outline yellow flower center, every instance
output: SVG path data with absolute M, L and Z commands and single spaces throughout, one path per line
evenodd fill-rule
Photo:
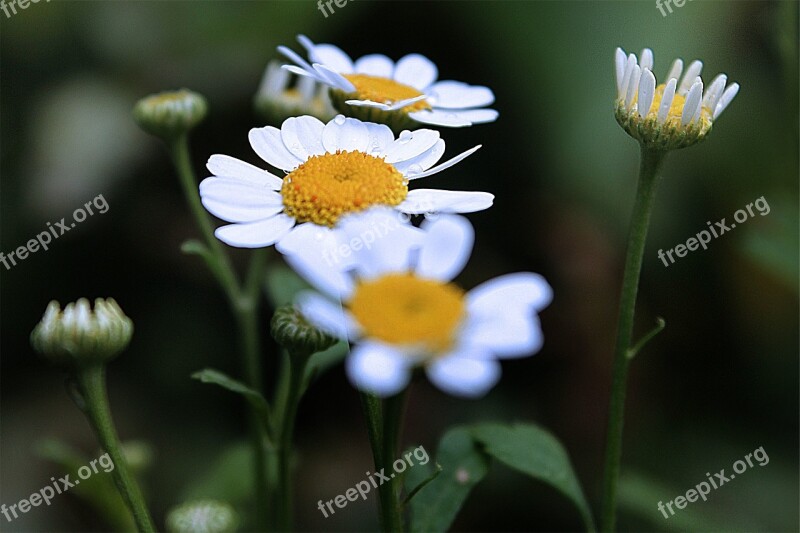
M 464 291 L 453 284 L 419 278 L 411 274 L 389 274 L 379 278 L 359 283 L 349 304 L 349 309 L 368 337 L 375 338 L 390 344 L 414 347 L 434 354 L 444 352 L 453 345 L 458 328 L 465 315 Z
M 677 126 L 681 125 L 681 120 L 686 98 L 676 92 L 666 118 L 665 123 L 673 122 Z M 666 86 L 665 84 L 661 84 L 656 87 L 652 104 L 647 113 L 658 113 Z M 711 110 L 703 106 L 701 109 L 701 121 L 710 121 L 712 115 Z M 638 94 L 635 99 L 638 100 Z
M 389 104 L 403 100 L 420 96 L 424 94 L 414 88 L 387 78 L 373 76 L 361 74 L 351 74 L 343 76 L 356 87 L 354 94 L 357 99 Z M 406 112 L 410 112 L 430 109 L 431 107 L 425 100 L 421 100 L 401 109 Z
M 396 206 L 406 198 L 408 190 L 406 177 L 392 165 L 381 159 L 359 151 L 345 152 L 337 151 L 311 157 L 283 179 L 281 193 L 286 214 L 293 217 L 299 222 L 312 222 L 319 225 L 333 227 L 342 215 L 363 210 L 374 205 Z

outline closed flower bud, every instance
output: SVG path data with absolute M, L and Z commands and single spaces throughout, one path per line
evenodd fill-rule
M 54 301 L 50 302 L 43 317 L 31 334 L 31 341 L 35 350 L 55 363 L 64 366 L 92 364 L 109 360 L 116 356 L 129 344 L 133 331 L 133 323 L 123 312 L 113 299 L 96 299 L 93 311 L 88 300 L 83 298 L 76 302 L 68 304 L 62 311 L 58 302 Z
M 271 322 L 271 332 L 276 341 L 285 348 L 293 355 L 307 356 L 327 349 L 336 343 L 336 339 L 315 327 L 293 306 L 283 306 L 276 311 Z
M 171 533 L 230 533 L 236 531 L 239 522 L 237 514 L 233 508 L 227 503 L 215 500 L 199 500 L 184 503 L 170 510 L 166 520 L 166 529 Z
M 166 140 L 172 139 L 191 130 L 205 118 L 208 108 L 205 98 L 199 94 L 188 90 L 183 89 L 178 91 L 164 92 L 148 96 L 140 100 L 134 108 L 133 113 L 134 119 L 141 128 L 147 132 Z

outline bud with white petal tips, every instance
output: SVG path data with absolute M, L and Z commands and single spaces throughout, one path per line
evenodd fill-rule
M 166 520 L 166 529 L 171 533 L 230 533 L 235 532 L 239 521 L 236 511 L 227 503 L 215 500 L 198 500 L 184 503 L 170 510 Z
M 31 334 L 31 341 L 35 350 L 53 362 L 63 366 L 83 366 L 107 361 L 113 358 L 126 348 L 131 339 L 133 331 L 133 323 L 123 312 L 114 299 L 96 299 L 93 311 L 87 299 L 83 298 L 74 303 L 69 303 L 62 312 L 58 301 L 51 301 L 47 308 L 43 317 Z
M 719 74 L 706 89 L 701 78 L 702 62 L 696 60 L 690 64 L 680 81 L 683 70 L 683 61 L 677 58 L 668 73 L 666 83 L 658 84 L 652 72 L 653 56 L 651 49 L 643 49 L 640 64 L 635 54 L 626 55 L 622 49 L 617 48 L 615 57 L 617 92 L 615 117 L 626 132 L 648 148 L 665 151 L 691 146 L 703 140 L 711 130 L 713 123 L 727 107 L 739 91 L 739 84 L 733 83 L 726 88 L 727 75 Z
M 138 101 L 133 111 L 134 120 L 145 131 L 168 141 L 187 133 L 201 122 L 206 116 L 208 109 L 207 102 L 202 95 L 186 89 L 171 91 L 150 95 Z

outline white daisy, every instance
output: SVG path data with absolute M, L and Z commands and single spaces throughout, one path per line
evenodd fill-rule
M 405 233 L 374 241 L 371 246 L 352 246 L 347 257 L 333 267 L 312 254 L 299 254 L 287 257 L 305 278 L 328 297 L 309 291 L 300 294 L 296 303 L 304 316 L 319 328 L 355 344 L 346 362 L 346 370 L 352 382 L 359 388 L 384 396 L 394 395 L 406 386 L 415 367 L 424 367 L 429 379 L 442 390 L 457 396 L 478 397 L 489 391 L 498 382 L 501 371 L 498 359 L 528 356 L 541 349 L 543 339 L 536 312 L 548 305 L 552 297 L 552 290 L 541 276 L 530 273 L 516 273 L 493 279 L 467 292 L 450 282 L 466 264 L 471 253 L 474 235 L 472 226 L 463 216 L 444 215 L 434 220 L 425 220 L 420 228 L 405 226 Z M 390 223 L 394 216 L 386 209 L 376 208 L 367 212 L 346 217 L 341 221 L 340 234 L 346 241 L 356 243 L 374 228 Z
M 313 227 L 317 233 L 334 228 L 342 215 L 364 210 L 374 205 L 389 206 L 404 214 L 422 214 L 430 212 L 469 213 L 491 207 L 494 197 L 490 193 L 424 189 L 408 190 L 409 181 L 430 176 L 454 165 L 476 151 L 479 145 L 437 166 L 433 166 L 443 155 L 446 145 L 435 130 L 403 131 L 396 140 L 388 126 L 364 122 L 339 115 L 326 124 L 311 116 L 305 116 L 287 119 L 280 129 L 270 126 L 250 130 L 249 139 L 254 151 L 269 164 L 287 173 L 283 178 L 242 161 L 225 155 L 212 155 L 207 165 L 213 176 L 201 181 L 200 189 L 203 205 L 214 215 L 233 224 L 216 229 L 217 238 L 232 246 L 251 248 L 269 246 L 295 232 L 306 236 Z
M 635 54 L 626 55 L 622 48 L 617 48 L 615 58 L 617 97 L 616 118 L 629 134 L 648 143 L 661 145 L 665 148 L 678 148 L 699 142 L 710 131 L 712 124 L 728 106 L 740 90 L 736 82 L 726 87 L 727 79 L 726 74 L 718 74 L 704 92 L 704 84 L 700 76 L 703 64 L 698 60 L 693 61 L 684 72 L 682 59 L 675 59 L 664 83 L 658 85 L 652 71 L 654 60 L 652 50 L 642 49 L 640 63 Z
M 311 64 L 287 47 L 281 46 L 277 49 L 295 63 L 284 67 L 297 74 L 309 77 L 330 87 L 333 104 L 341 112 L 367 120 L 387 123 L 397 130 L 408 127 L 415 122 L 445 127 L 461 127 L 496 121 L 498 114 L 496 110 L 484 108 L 494 102 L 494 94 L 489 88 L 456 81 L 437 81 L 438 70 L 435 64 L 420 54 L 407 54 L 396 63 L 383 54 L 370 54 L 353 61 L 343 50 L 331 44 L 316 44 L 301 34 L 297 39 L 307 51 Z

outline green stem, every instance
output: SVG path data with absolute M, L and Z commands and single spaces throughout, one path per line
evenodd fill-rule
M 604 496 L 602 512 L 602 531 L 606 532 L 615 530 L 617 488 L 620 468 L 626 386 L 630 360 L 628 356 L 633 329 L 635 306 L 647 233 L 660 171 L 666 152 L 651 150 L 642 146 L 639 182 L 630 225 L 623 281 L 621 292 L 617 336 L 614 357 L 604 471 Z
M 112 418 L 107 396 L 105 381 L 105 369 L 103 365 L 98 364 L 77 369 L 76 379 L 83 402 L 83 409 L 99 440 L 102 447 L 109 455 L 114 465 L 112 476 L 117 488 L 133 516 L 138 532 L 155 532 L 156 530 L 142 494 L 137 483 L 129 471 Z

